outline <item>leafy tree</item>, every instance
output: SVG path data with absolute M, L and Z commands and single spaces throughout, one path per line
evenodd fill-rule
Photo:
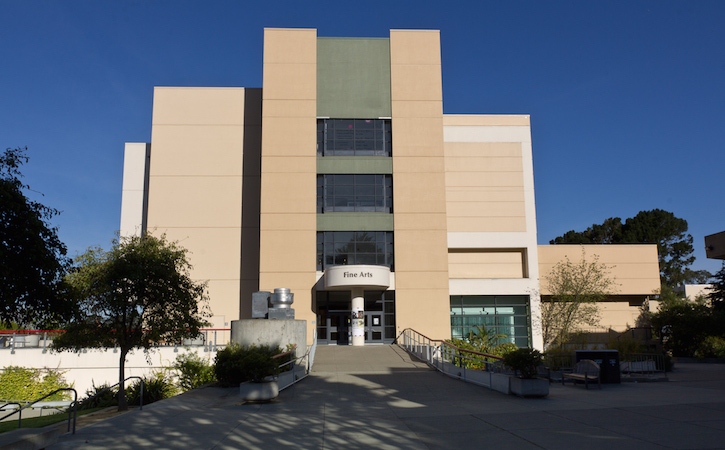
M 687 233 L 688 225 L 686 220 L 675 217 L 673 213 L 657 209 L 649 211 L 641 211 L 635 217 L 626 219 L 624 223 L 617 217 L 606 219 L 602 225 L 594 224 L 582 232 L 570 231 L 550 241 L 551 244 L 583 244 L 587 243 L 602 244 L 622 244 L 645 243 L 657 244 L 661 279 L 662 283 L 672 287 L 680 284 L 697 282 L 702 283 L 711 277 L 710 273 L 704 270 L 694 271 L 688 268 L 694 261 L 693 237 Z
M 25 154 L 27 148 L 8 149 L 0 155 L 0 321 L 8 325 L 13 322 L 23 326 L 50 326 L 68 317 L 73 309 L 63 278 L 70 264 L 65 245 L 59 240 L 56 229 L 48 223 L 49 219 L 60 212 L 30 199 L 23 192 L 30 187 L 21 182 L 20 167 L 30 159 Z
M 685 356 L 690 357 L 695 356 L 702 343 L 710 336 L 725 337 L 725 311 L 719 311 L 709 307 L 703 299 L 691 301 L 676 295 L 668 286 L 663 286 L 660 296 L 660 304 L 657 312 L 651 314 L 651 320 L 654 331 L 662 341 L 666 350 L 670 351 L 675 356 Z
M 713 277 L 712 287 L 707 297 L 710 302 L 712 308 L 716 311 L 721 311 L 725 312 L 725 261 L 720 271 L 716 273 Z
M 609 273 L 609 269 L 605 264 L 599 263 L 598 257 L 594 256 L 593 261 L 587 261 L 586 254 L 582 249 L 582 256 L 580 261 L 576 263 L 571 262 L 568 257 L 563 261 L 558 262 L 544 278 L 549 294 L 541 302 L 542 334 L 545 348 L 555 345 L 561 346 L 568 341 L 572 332 L 585 325 L 596 326 L 599 322 L 598 308 L 596 303 L 605 299 L 614 293 L 615 284 Z
M 210 316 L 207 304 L 206 284 L 192 281 L 189 275 L 190 266 L 186 257 L 186 250 L 167 240 L 164 235 L 159 238 L 148 235 L 141 237 L 130 237 L 114 241 L 109 252 L 98 248 L 91 248 L 78 258 L 76 269 L 67 277 L 78 299 L 79 312 L 66 326 L 66 332 L 54 340 L 53 347 L 59 350 L 67 349 L 76 350 L 84 348 L 119 348 L 119 410 L 127 409 L 124 385 L 126 356 L 133 348 L 142 348 L 148 351 L 152 346 L 165 342 L 175 342 L 185 338 L 197 336 L 201 327 L 206 325 L 205 318 Z

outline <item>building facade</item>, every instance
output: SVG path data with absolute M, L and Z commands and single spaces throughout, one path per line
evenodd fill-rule
M 426 30 L 391 30 L 389 38 L 318 38 L 316 29 L 264 29 L 263 88 L 155 87 L 151 143 L 126 143 L 121 234 L 162 233 L 189 249 L 194 278 L 208 281 L 214 327 L 228 327 L 231 320 L 251 317 L 251 293 L 285 287 L 294 292 L 296 317 L 307 321 L 309 341 L 315 331 L 319 343 L 336 344 L 389 343 L 407 327 L 435 339 L 465 336 L 474 325 L 486 324 L 520 346 L 543 347 L 539 327 L 539 272 L 530 123 L 527 115 L 443 115 L 439 32 Z

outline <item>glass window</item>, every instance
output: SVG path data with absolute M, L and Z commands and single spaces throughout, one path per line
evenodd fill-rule
M 512 342 L 521 347 L 531 346 L 531 337 L 529 307 L 529 296 L 501 296 L 450 296 L 451 332 L 453 338 L 465 338 L 471 330 L 478 326 L 484 325 L 498 334 L 506 335 L 505 342 Z
M 391 134 L 391 119 L 318 119 L 317 126 L 317 156 L 391 156 L 392 139 Z
M 392 187 L 392 176 L 384 174 L 326 174 L 317 176 L 317 213 L 334 212 L 377 212 L 392 213 L 393 192 Z
M 393 271 L 393 247 L 392 238 L 393 232 L 342 232 L 326 231 L 317 233 L 317 270 L 321 271 L 330 266 L 360 264 L 380 265 L 390 267 Z

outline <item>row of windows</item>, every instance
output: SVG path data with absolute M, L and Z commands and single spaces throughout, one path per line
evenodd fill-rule
M 390 119 L 317 119 L 317 156 L 391 156 L 392 138 Z
M 392 175 L 377 174 L 333 175 L 317 175 L 317 213 L 338 212 L 377 212 L 392 213 Z
M 330 231 L 317 232 L 317 270 L 322 271 L 328 267 L 340 265 L 354 265 L 359 264 L 387 266 L 394 270 L 394 260 L 393 231 L 362 232 Z
M 498 334 L 506 335 L 505 342 L 511 342 L 520 347 L 530 347 L 529 296 L 509 296 L 450 296 L 451 326 L 452 338 L 464 338 L 478 326 L 484 326 Z

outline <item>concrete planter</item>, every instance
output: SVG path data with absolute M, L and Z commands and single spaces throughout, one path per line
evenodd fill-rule
M 279 393 L 279 389 L 277 380 L 270 380 L 272 381 L 256 382 L 245 382 L 240 384 L 240 395 L 245 401 L 262 402 L 267 402 L 277 397 Z
M 515 377 L 510 377 L 510 393 L 523 397 L 546 397 L 549 393 L 549 381 L 546 379 L 536 378 L 530 379 L 526 379 Z

